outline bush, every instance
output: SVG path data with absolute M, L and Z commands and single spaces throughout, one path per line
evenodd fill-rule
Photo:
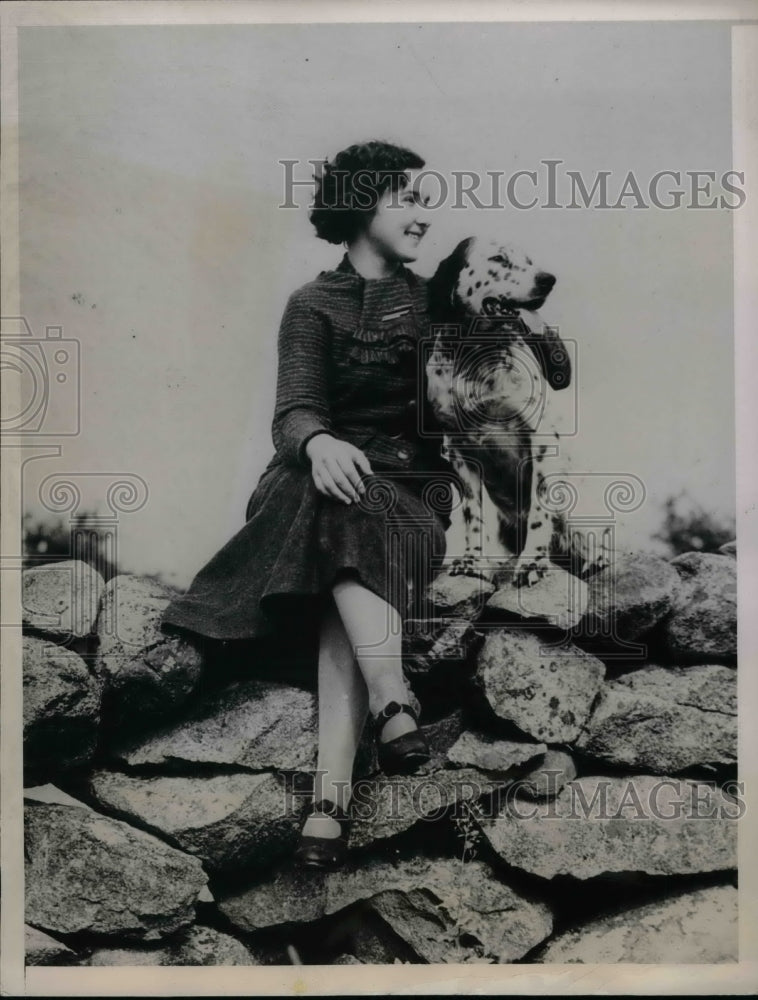
M 652 536 L 667 545 L 672 556 L 692 551 L 717 553 L 720 546 L 734 539 L 736 532 L 735 519 L 716 516 L 707 512 L 703 507 L 693 501 L 684 491 L 668 498 L 664 503 L 664 518 L 662 528 Z

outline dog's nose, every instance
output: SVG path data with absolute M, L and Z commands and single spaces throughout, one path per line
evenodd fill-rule
M 547 295 L 553 287 L 557 279 L 552 274 L 545 272 L 539 272 L 535 277 L 534 281 L 535 287 L 541 295 Z

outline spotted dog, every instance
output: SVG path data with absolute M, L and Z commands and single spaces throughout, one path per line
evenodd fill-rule
M 548 418 L 550 390 L 559 391 L 571 384 L 570 358 L 556 331 L 544 326 L 537 313 L 555 284 L 555 277 L 537 267 L 526 253 L 514 247 L 472 237 L 460 243 L 438 268 L 429 285 L 431 318 L 437 332 L 426 366 L 428 400 L 445 433 L 443 450 L 460 477 L 465 535 L 465 555 L 453 561 L 450 571 L 494 579 L 518 557 L 511 581 L 517 586 L 534 584 L 547 572 L 552 558 L 578 576 L 589 576 L 607 564 L 607 552 L 590 553 L 579 533 L 569 531 L 564 517 L 547 509 L 548 474 L 553 481 L 560 450 L 559 434 Z M 483 490 L 494 504 L 494 523 L 486 523 Z

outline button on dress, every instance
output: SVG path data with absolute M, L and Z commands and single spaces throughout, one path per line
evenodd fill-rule
M 275 453 L 248 500 L 244 525 L 199 571 L 185 593 L 174 598 L 163 612 L 162 625 L 228 643 L 269 638 L 269 649 L 283 648 L 297 634 L 308 656 L 297 680 L 315 681 L 318 619 L 335 581 L 345 574 L 354 577 L 397 609 L 402 617 L 421 613 L 420 596 L 441 567 L 457 475 L 440 454 L 442 433 L 427 402 L 420 338 L 429 335 L 426 282 L 402 265 L 388 278 L 364 280 L 345 256 L 339 266 L 297 290 L 288 301 L 279 331 L 277 393 L 272 428 Z M 374 474 L 363 477 L 367 493 L 350 505 L 317 491 L 304 445 L 322 431 L 351 442 L 368 456 Z

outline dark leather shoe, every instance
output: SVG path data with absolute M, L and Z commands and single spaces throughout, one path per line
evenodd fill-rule
M 423 764 L 429 761 L 431 756 L 428 743 L 419 729 L 383 742 L 380 738 L 384 725 L 389 719 L 402 712 L 409 715 L 418 726 L 418 716 L 410 705 L 391 701 L 375 716 L 376 728 L 375 736 L 379 766 L 385 774 L 402 774 L 413 773 Z
M 295 862 L 301 867 L 312 869 L 335 870 L 341 867 L 346 859 L 350 821 L 349 815 L 335 803 L 324 798 L 312 804 L 302 822 L 299 842 L 294 853 Z M 333 838 L 304 835 L 302 831 L 308 818 L 317 814 L 326 815 L 338 821 L 341 828 L 341 834 Z

